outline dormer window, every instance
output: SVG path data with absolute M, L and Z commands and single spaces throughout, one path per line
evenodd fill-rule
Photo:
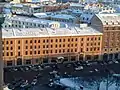
M 112 22 L 112 25 L 114 25 L 114 22 Z
M 106 25 L 108 25 L 108 22 L 106 22 Z

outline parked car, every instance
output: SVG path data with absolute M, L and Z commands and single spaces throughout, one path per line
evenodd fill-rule
M 83 66 L 78 66 L 80 67 L 75 68 L 76 71 L 83 70 Z
M 36 85 L 37 83 L 37 79 L 33 79 L 33 82 L 32 80 L 31 85 Z

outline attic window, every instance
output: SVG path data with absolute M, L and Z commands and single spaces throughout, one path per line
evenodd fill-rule
M 106 22 L 106 25 L 108 25 L 108 22 Z

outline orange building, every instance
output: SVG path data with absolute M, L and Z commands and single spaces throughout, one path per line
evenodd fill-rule
M 96 14 L 92 19 L 91 21 L 91 25 L 98 30 L 103 33 L 103 41 L 102 41 L 103 43 L 102 48 L 103 60 L 111 60 L 120 59 L 120 14 Z
M 84 27 L 80 27 L 82 28 L 77 27 L 67 28 L 59 28 L 55 29 L 49 28 L 38 28 L 32 29 L 34 28 L 12 29 L 4 29 L 2 30 L 3 36 L 2 43 L 3 41 L 3 58 L 5 66 L 10 66 L 21 65 L 32 64 L 45 63 L 60 62 L 64 60 L 65 61 L 85 60 L 100 60 L 101 58 L 102 39 L 102 33 L 101 33 L 93 28 L 91 27 L 86 27 L 88 26 Z

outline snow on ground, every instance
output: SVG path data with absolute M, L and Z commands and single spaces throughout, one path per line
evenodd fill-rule
M 95 84 L 90 84 L 92 83 L 85 81 L 87 82 L 81 82 L 83 81 L 79 79 L 81 78 L 62 78 L 60 79 L 60 83 L 61 83 L 66 86 L 71 88 L 73 88 L 69 90 L 82 90 L 78 87 L 83 86 L 84 87 L 83 90 L 97 90 L 97 85 Z M 115 88 L 117 87 L 115 81 L 114 83 L 110 83 L 112 84 L 108 87 L 108 90 L 120 90 L 120 88 L 118 89 Z M 100 83 L 100 87 L 99 90 L 106 90 L 106 81 L 105 80 Z

